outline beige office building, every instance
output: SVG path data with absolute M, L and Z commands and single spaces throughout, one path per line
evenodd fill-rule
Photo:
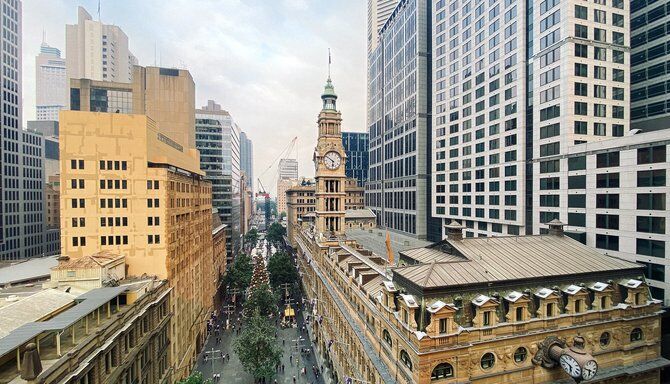
M 289 179 L 281 179 L 277 181 L 277 213 L 280 214 L 283 212 L 286 213 L 287 211 L 287 199 L 286 192 L 291 188 L 298 185 L 299 181 L 296 179 L 293 178 Z
M 131 82 L 133 74 L 132 69 L 133 65 L 137 64 L 137 60 L 128 47 L 128 37 L 120 27 L 103 23 L 94 19 L 81 5 L 78 9 L 78 19 L 76 24 L 66 25 L 66 54 L 67 78 L 87 78 L 102 81 Z

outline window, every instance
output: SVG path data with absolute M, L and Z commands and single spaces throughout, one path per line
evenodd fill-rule
M 594 66 L 594 78 L 597 79 L 602 80 L 606 80 L 607 76 L 606 75 L 606 68 L 601 66 Z
M 579 300 L 575 300 L 575 308 L 574 312 L 577 313 L 583 312 L 582 311 L 582 300 L 578 299 Z
M 482 369 L 489 369 L 493 367 L 495 363 L 495 357 L 493 353 L 487 352 L 482 357 L 480 363 Z
M 619 82 L 624 82 L 624 70 L 618 69 L 613 69 L 613 80 Z
M 606 31 L 603 29 L 598 28 L 594 28 L 594 40 L 601 42 L 606 42 Z
M 585 208 L 586 206 L 586 198 L 585 194 L 577 194 L 573 195 L 568 195 L 568 207 L 573 208 Z
M 665 201 L 666 201 L 666 197 L 665 193 L 641 193 L 637 195 L 637 210 L 665 210 L 666 206 Z
M 583 102 L 574 102 L 574 105 L 575 115 L 581 115 L 586 116 L 588 112 L 587 111 L 587 103 Z
M 611 334 L 608 332 L 603 332 L 601 335 L 599 340 L 600 344 L 601 347 L 605 347 L 609 345 L 611 338 Z
M 579 63 L 575 63 L 575 76 L 586 77 L 588 76 L 588 66 L 585 64 Z
M 383 332 L 383 338 L 385 342 L 386 342 L 389 347 L 392 347 L 392 340 L 389 332 L 387 331 L 389 330 L 384 329 Z
M 619 173 L 607 173 L 603 174 L 596 174 L 596 188 L 618 188 L 620 183 L 619 182 Z
M 643 333 L 641 329 L 640 328 L 636 328 L 632 330 L 630 336 L 630 340 L 631 342 L 635 342 L 639 341 L 643 339 Z
M 405 350 L 401 350 L 400 353 L 400 359 L 403 364 L 411 371 L 412 371 L 412 362 L 408 354 Z
M 523 321 L 523 307 L 516 307 L 515 311 L 516 317 L 516 321 Z
M 581 170 L 585 170 L 586 168 L 586 156 L 577 156 L 579 157 L 574 157 L 568 158 L 568 170 L 570 171 Z
M 607 97 L 606 94 L 606 86 L 602 85 L 594 85 L 594 97 L 597 98 L 605 99 Z
M 638 164 L 660 163 L 666 161 L 666 148 L 665 144 L 660 146 L 657 146 L 645 148 L 639 148 L 637 151 L 637 160 Z
M 555 123 L 547 126 L 541 127 L 540 128 L 540 138 L 542 139 L 557 136 L 560 134 L 560 123 Z
M 491 311 L 484 311 L 483 314 L 483 322 L 482 320 L 483 326 L 490 326 L 491 324 Z
M 663 265 L 646 262 L 638 261 L 646 267 L 643 270 L 644 278 L 665 282 L 665 266 Z M 638 302 L 638 300 L 635 301 Z
M 596 164 L 597 168 L 611 167 L 620 166 L 620 152 L 609 152 L 605 153 L 597 154 Z
M 596 214 L 596 228 L 619 230 L 619 215 L 603 214 Z
M 665 258 L 665 241 L 646 239 L 636 239 L 636 253 L 649 256 L 656 257 Z
M 638 187 L 657 187 L 666 185 L 666 177 L 664 169 L 657 169 L 659 170 L 638 171 L 637 176 L 637 183 Z
M 586 218 L 585 220 L 586 215 L 583 213 L 577 213 L 569 212 L 568 215 L 568 225 L 572 226 L 585 227 L 585 226 Z
M 645 216 L 637 216 L 637 231 L 639 232 L 650 233 L 665 234 L 665 217 Z
M 587 122 L 579 121 L 575 121 L 574 124 L 574 133 L 577 134 L 587 134 L 588 129 L 587 126 Z
M 596 194 L 596 208 L 615 209 L 619 209 L 619 194 Z
M 518 347 L 520 348 L 517 348 L 514 354 L 514 361 L 517 363 L 521 363 L 525 361 L 527 357 L 527 352 L 526 348 L 522 347 Z
M 594 21 L 598 23 L 606 24 L 606 12 L 602 10 L 594 9 Z
M 598 248 L 615 251 L 618 251 L 619 247 L 619 237 L 617 236 L 608 235 L 600 234 L 596 234 L 596 247 Z
M 554 303 L 547 303 L 546 306 L 546 317 L 550 317 L 554 316 Z
M 588 27 L 583 25 L 577 24 L 575 24 L 575 33 L 576 37 L 581 38 L 588 39 Z
M 450 364 L 446 363 L 439 363 L 433 370 L 431 376 L 431 380 L 439 380 L 441 379 L 453 377 L 454 375 L 453 367 Z
M 448 319 L 440 319 L 439 322 L 439 333 L 443 334 L 446 333 L 447 333 L 448 327 L 447 328 L 448 323 Z
M 578 175 L 574 176 L 568 176 L 568 189 L 585 189 L 586 187 L 586 175 Z
M 575 46 L 575 56 L 578 57 L 587 58 L 588 56 L 588 52 L 587 45 L 576 43 Z
M 575 17 L 580 19 L 587 20 L 588 20 L 588 10 L 586 7 L 578 5 L 575 5 Z
M 576 82 L 575 85 L 575 95 L 580 96 L 588 96 L 588 92 L 587 89 L 588 87 L 586 83 Z
M 622 51 L 617 50 L 613 50 L 613 62 L 619 64 L 624 64 L 624 52 Z
M 595 103 L 594 106 L 594 116 L 599 117 L 606 117 L 606 106 L 605 104 L 601 104 Z

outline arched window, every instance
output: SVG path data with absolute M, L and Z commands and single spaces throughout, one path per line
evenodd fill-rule
M 483 355 L 481 359 L 480 364 L 483 369 L 488 369 L 493 367 L 495 363 L 495 357 L 492 353 L 488 352 Z
M 634 329 L 633 329 L 630 335 L 630 341 L 633 342 L 634 342 L 642 340 L 643 336 L 643 333 L 641 329 L 640 328 L 636 328 Z
M 449 378 L 454 376 L 453 367 L 448 363 L 439 363 L 433 370 L 431 376 L 431 380 L 438 380 L 446 378 Z
M 411 371 L 412 371 L 412 362 L 408 354 L 405 350 L 401 350 L 400 353 L 400 359 L 403 364 Z
M 392 347 L 392 340 L 389 332 L 385 329 L 383 331 L 383 337 L 384 341 L 388 344 L 388 346 Z

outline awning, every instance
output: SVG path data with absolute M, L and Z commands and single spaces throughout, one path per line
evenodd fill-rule
M 294 317 L 295 315 L 295 313 L 294 309 L 289 307 L 290 308 L 286 308 L 284 312 L 284 317 Z

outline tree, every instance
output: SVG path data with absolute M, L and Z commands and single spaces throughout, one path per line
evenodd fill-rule
M 250 249 L 252 249 L 256 247 L 259 238 L 258 231 L 254 228 L 253 228 L 245 234 L 244 239 L 245 242 L 249 248 Z
M 276 372 L 275 368 L 280 362 L 282 355 L 282 350 L 274 337 L 275 329 L 268 319 L 256 311 L 243 330 L 241 336 L 234 341 L 234 351 L 238 356 L 245 370 L 256 378 L 273 378 Z
M 252 264 L 251 259 L 248 255 L 241 253 L 236 258 L 227 275 L 227 282 L 231 288 L 240 290 L 241 291 L 246 289 L 249 285 L 251 280 L 253 267 Z
M 286 233 L 286 229 L 282 225 L 278 223 L 272 223 L 267 230 L 266 239 L 271 242 L 275 244 L 280 244 L 283 242 L 283 238 Z
M 270 285 L 276 290 L 284 284 L 289 284 L 292 286 L 299 280 L 299 276 L 292 259 L 289 254 L 282 252 L 278 252 L 270 257 L 267 268 L 270 275 Z
M 275 316 L 278 310 L 277 305 L 277 298 L 272 291 L 267 283 L 265 283 L 250 290 L 250 292 L 244 304 L 244 313 L 245 317 L 251 317 L 256 312 L 260 313 L 260 315 L 266 317 L 271 316 Z
M 192 373 L 189 377 L 184 380 L 176 382 L 178 383 L 176 384 L 212 384 L 211 380 L 204 380 L 202 373 L 197 371 Z

